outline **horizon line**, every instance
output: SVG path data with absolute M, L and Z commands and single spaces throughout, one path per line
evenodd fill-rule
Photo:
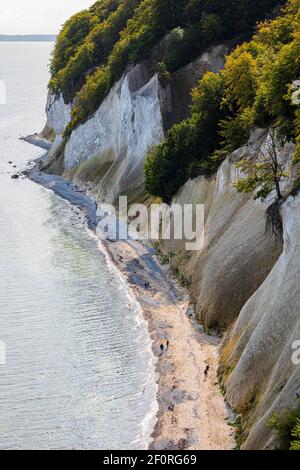
M 0 34 L 0 42 L 23 42 L 27 40 L 27 41 L 32 42 L 53 42 L 57 39 L 57 34 Z
M 25 34 L 20 33 L 14 34 L 4 34 L 0 33 L 0 37 L 5 37 L 9 36 L 10 37 L 25 36 L 29 37 L 40 36 L 56 36 L 59 34 L 57 33 L 49 33 L 47 34 L 43 33 L 41 34 L 37 33 L 29 34 L 23 33 Z

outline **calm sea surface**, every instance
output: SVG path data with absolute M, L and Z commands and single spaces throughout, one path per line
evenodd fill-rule
M 26 179 L 12 180 L 10 175 L 16 170 L 7 162 L 12 161 L 20 170 L 27 161 L 41 154 L 41 150 L 17 139 L 21 136 L 41 130 L 45 121 L 44 110 L 51 43 L 0 43 L 0 80 L 6 84 L 6 105 L 0 105 L 0 343 L 6 346 L 6 365 L 0 365 L 0 449 L 133 449 L 145 448 L 151 427 L 149 423 L 155 409 L 154 373 L 146 325 L 117 272 L 109 265 L 96 240 L 77 217 L 72 207 L 49 191 Z

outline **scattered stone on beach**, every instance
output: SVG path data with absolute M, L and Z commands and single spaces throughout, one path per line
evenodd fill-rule
M 7 163 L 11 164 L 14 162 L 10 161 Z

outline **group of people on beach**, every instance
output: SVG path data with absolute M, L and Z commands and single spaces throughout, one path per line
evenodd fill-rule
M 163 343 L 162 345 L 161 343 L 160 348 L 160 355 L 161 357 L 164 353 L 165 352 L 169 349 L 169 344 L 170 344 L 168 340 L 167 339 L 166 346 L 166 350 Z

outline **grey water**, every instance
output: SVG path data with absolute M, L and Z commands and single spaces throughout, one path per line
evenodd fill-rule
M 10 175 L 23 168 L 28 161 L 38 157 L 43 151 L 19 140 L 20 136 L 31 134 L 42 128 L 45 120 L 44 111 L 49 62 L 52 43 L 2 43 L 0 45 L 0 83 L 6 87 L 6 103 L 0 105 L 0 343 L 6 347 L 6 362 L 0 364 L 0 449 L 146 449 L 155 417 L 156 407 L 153 358 L 146 324 L 124 281 L 108 261 L 98 241 L 88 229 L 84 219 L 75 208 L 52 192 L 27 179 L 12 180 Z

